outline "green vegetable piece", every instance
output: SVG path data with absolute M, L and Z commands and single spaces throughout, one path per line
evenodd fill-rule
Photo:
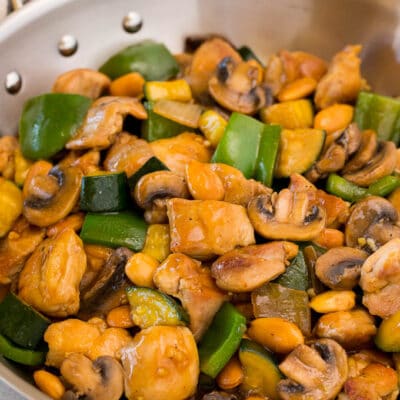
M 251 117 L 235 112 L 229 118 L 228 124 L 212 158 L 212 162 L 219 163 L 224 163 L 232 166 L 240 170 L 246 178 L 252 178 L 255 172 L 261 137 L 266 125 Z
M 271 188 L 273 179 L 274 171 L 277 159 L 280 140 L 281 127 L 278 125 L 266 125 L 264 130 L 261 136 L 258 155 L 256 163 L 255 175 L 255 179 L 261 182 L 265 185 Z
M 251 297 L 253 308 L 255 318 L 268 317 L 278 317 L 286 319 L 296 324 L 301 330 L 305 336 L 309 336 L 311 332 L 311 318 L 310 309 L 308 305 L 309 299 L 306 291 L 288 288 L 276 283 L 267 283 L 252 292 Z
M 145 164 L 137 170 L 134 174 L 129 177 L 128 182 L 129 187 L 131 192 L 133 192 L 136 185 L 140 178 L 149 173 L 150 173 L 163 170 L 169 170 L 159 159 L 155 157 L 152 157 L 148 160 L 147 160 Z
M 384 197 L 388 195 L 394 190 L 399 187 L 400 187 L 400 177 L 396 176 L 387 176 L 382 178 L 381 178 L 369 186 L 367 190 L 368 194 L 373 195 Z
M 400 137 L 400 123 L 399 119 L 400 115 L 400 101 L 391 97 L 384 96 L 368 92 L 360 92 L 357 100 L 354 117 L 354 120 L 362 130 L 367 129 L 374 129 L 377 133 L 380 140 L 396 140 L 397 145 Z
M 309 287 L 310 283 L 309 282 L 308 269 L 304 257 L 303 251 L 299 249 L 297 256 L 293 259 L 291 263 L 284 273 L 279 276 L 274 282 L 291 289 L 301 290 L 306 291 Z
M 32 98 L 25 103 L 19 123 L 19 130 L 21 150 L 25 157 L 33 160 L 50 158 L 63 149 L 65 145 L 74 135 L 78 128 L 81 124 L 91 104 L 91 100 L 83 96 L 71 94 L 50 93 Z
M 126 289 L 127 296 L 131 307 L 131 317 L 134 323 L 142 329 L 157 325 L 166 325 L 170 326 L 185 325 L 190 321 L 188 315 L 181 305 L 180 305 L 171 297 L 154 289 L 145 287 L 137 287 L 131 286 Z
M 130 202 L 129 197 L 127 179 L 125 172 L 91 176 L 83 176 L 82 181 L 80 199 L 80 208 L 85 211 L 92 212 L 106 212 L 121 211 L 128 208 Z
M 185 126 L 157 114 L 153 110 L 153 102 L 146 102 L 144 104 L 148 114 L 148 118 L 143 121 L 141 131 L 141 136 L 149 142 L 161 139 L 173 137 L 179 134 L 188 130 L 188 127 Z
M 283 377 L 278 367 L 276 362 L 270 353 L 263 347 L 252 340 L 242 339 L 239 350 L 239 357 L 243 370 L 244 376 L 243 381 L 240 387 L 241 392 L 248 393 L 254 392 L 273 400 L 278 400 L 279 396 L 277 390 L 277 386 L 279 382 Z
M 400 352 L 400 311 L 397 312 L 382 321 L 378 329 L 377 333 L 375 337 L 375 342 L 378 348 L 386 352 Z
M 354 202 L 359 200 L 365 197 L 368 193 L 366 188 L 359 187 L 359 186 L 350 182 L 336 174 L 330 174 L 327 181 L 326 188 L 327 192 L 342 198 L 347 201 Z
M 6 296 L 0 304 L 0 333 L 5 336 L 13 342 L 18 345 L 28 349 L 35 349 L 42 339 L 45 331 L 50 323 L 50 320 L 45 317 L 23 301 L 16 295 L 10 292 Z
M 143 248 L 147 230 L 147 226 L 142 217 L 130 211 L 125 211 L 114 213 L 97 213 L 99 214 L 88 213 L 85 217 L 80 236 L 84 243 L 95 244 L 116 248 L 121 246 L 126 247 L 134 251 L 139 251 Z
M 179 65 L 173 56 L 164 44 L 155 42 L 150 40 L 146 40 L 130 46 L 122 50 L 110 58 L 106 63 L 101 66 L 99 70 L 103 73 L 114 79 L 131 72 L 137 72 L 141 74 L 146 81 L 160 81 L 167 80 L 177 75 L 179 71 Z
M 200 371 L 214 379 L 230 359 L 240 345 L 242 336 L 246 329 L 246 320 L 244 316 L 238 312 L 232 304 L 228 303 L 224 303 L 215 316 L 210 326 L 204 335 L 198 346 L 200 361 Z
M 308 276 L 309 284 L 308 292 L 312 291 L 311 292 L 316 295 L 325 291 L 325 287 L 316 275 L 315 269 L 317 260 L 320 256 L 326 252 L 326 249 L 319 246 L 313 243 L 314 244 L 308 244 L 303 246 L 302 250 L 307 268 L 308 272 Z
M 256 55 L 252 49 L 250 47 L 246 46 L 241 46 L 237 51 L 245 61 L 253 60 L 257 61 L 260 65 L 264 67 L 264 65 Z
M 43 364 L 45 360 L 45 353 L 43 352 L 20 348 L 11 343 L 9 340 L 2 335 L 0 335 L 0 354 L 6 358 L 10 360 L 14 361 L 20 364 L 31 366 L 37 366 Z

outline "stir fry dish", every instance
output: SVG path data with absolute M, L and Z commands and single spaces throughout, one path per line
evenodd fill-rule
M 361 74 L 361 45 L 347 45 L 328 62 L 308 52 L 283 50 L 268 57 L 265 64 L 246 46 L 238 48 L 222 36 L 188 37 L 183 54 L 172 55 L 163 44 L 148 40 L 133 45 L 113 55 L 98 70 L 76 69 L 64 73 L 55 80 L 52 91 L 27 100 L 20 118 L 18 136 L 0 137 L 0 354 L 32 375 L 38 388 L 55 400 L 331 400 L 394 400 L 398 398 L 400 369 L 400 148 L 400 100 L 375 93 Z

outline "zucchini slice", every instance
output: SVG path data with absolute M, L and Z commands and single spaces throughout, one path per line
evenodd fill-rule
M 128 208 L 129 202 L 127 179 L 125 172 L 117 173 L 88 176 L 83 176 L 82 181 L 80 199 L 80 207 L 83 211 L 94 212 L 106 212 L 121 211 Z
M 137 287 L 131 286 L 126 289 L 128 300 L 131 307 L 131 317 L 134 323 L 142 329 L 157 325 L 166 325 L 170 326 L 185 325 L 190 321 L 188 315 L 181 305 L 171 297 L 155 289 L 144 287 Z
M 243 382 L 240 387 L 242 392 L 247 393 L 256 393 L 262 396 L 266 396 L 270 399 L 275 400 L 279 399 L 277 388 L 278 383 L 283 377 L 279 370 L 277 365 L 269 352 L 265 348 L 253 341 L 246 339 L 242 339 L 239 350 L 239 359 L 242 365 L 244 374 Z
M 296 129 L 292 130 L 286 129 L 281 130 L 280 148 L 275 176 L 280 178 L 285 177 L 289 177 L 292 173 L 297 173 L 301 174 L 307 171 L 317 159 L 323 148 L 326 134 L 325 131 L 317 129 Z
M 45 317 L 24 302 L 16 295 L 10 292 L 0 304 L 0 333 L 19 346 L 29 349 L 35 349 L 42 339 L 44 333 L 51 321 Z

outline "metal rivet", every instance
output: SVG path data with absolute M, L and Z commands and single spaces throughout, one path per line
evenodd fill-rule
M 142 17 L 136 12 L 131 11 L 123 18 L 123 22 L 122 24 L 125 31 L 129 33 L 133 33 L 138 32 L 141 28 L 143 24 Z
M 22 86 L 22 79 L 19 73 L 15 71 L 11 71 L 6 75 L 5 82 L 5 88 L 9 94 L 15 94 L 19 92 Z
M 74 54 L 77 51 L 78 47 L 78 42 L 76 38 L 74 36 L 70 35 L 66 35 L 62 36 L 58 43 L 58 49 L 61 55 L 66 56 L 70 56 Z

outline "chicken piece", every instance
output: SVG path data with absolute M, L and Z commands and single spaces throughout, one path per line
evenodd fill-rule
M 202 162 L 210 162 L 212 151 L 210 147 L 202 136 L 192 133 L 183 133 L 174 137 L 166 139 L 162 139 L 149 143 L 155 156 L 159 159 L 173 172 L 181 176 L 185 176 L 185 168 L 187 163 L 192 160 L 196 160 Z
M 360 284 L 364 292 L 363 303 L 372 315 L 377 315 L 382 318 L 386 318 L 400 310 L 400 238 L 396 238 L 391 240 L 382 246 L 370 256 L 367 259 L 362 266 Z
M 47 227 L 46 233 L 48 237 L 53 237 L 55 236 L 65 229 L 70 228 L 77 232 L 81 230 L 84 221 L 85 215 L 82 211 L 77 213 L 68 215 L 67 217 L 59 221 L 54 224 Z
M 350 213 L 350 203 L 346 202 L 339 197 L 329 194 L 322 190 L 318 189 L 310 182 L 300 174 L 291 174 L 290 181 L 289 190 L 293 192 L 301 192 L 303 191 L 307 193 L 311 205 L 317 205 L 323 207 L 326 211 L 326 219 L 327 217 L 326 225 L 330 228 L 336 228 L 345 223 L 346 223 Z
M 88 97 L 92 99 L 96 99 L 109 88 L 111 81 L 109 77 L 99 71 L 83 68 L 68 71 L 58 76 L 53 86 L 53 92 L 58 93 L 65 93 L 76 94 Z
M 344 103 L 354 101 L 364 84 L 361 74 L 360 68 L 361 60 L 359 55 L 363 46 L 359 45 L 349 45 L 335 55 L 330 65 L 327 73 L 320 81 L 317 86 L 314 100 L 317 108 L 323 109 L 336 103 Z
M 125 116 L 130 115 L 139 119 L 146 119 L 147 115 L 146 111 L 141 103 L 136 98 L 107 96 L 100 98 L 93 103 L 88 112 L 83 123 L 73 138 L 66 144 L 66 148 L 74 150 L 91 149 L 93 148 L 97 150 L 105 149 L 112 145 L 115 141 L 116 135 L 122 131 L 123 122 Z
M 199 358 L 197 348 L 192 334 L 188 328 L 179 326 L 152 326 L 139 332 L 134 338 L 131 344 L 122 349 L 122 363 L 125 373 L 125 394 L 129 400 L 166 400 L 180 400 L 187 399 L 195 393 L 198 381 L 199 371 Z
M 115 142 L 108 152 L 104 162 L 104 166 L 107 171 L 116 172 L 125 171 L 128 177 L 133 174 L 151 158 L 154 154 L 149 143 L 142 139 L 140 139 L 136 136 L 123 132 L 118 135 Z
M 191 257 L 202 259 L 208 259 L 216 255 L 222 255 L 238 246 L 246 246 L 255 243 L 254 230 L 248 217 L 245 208 L 241 206 L 224 202 L 211 200 L 188 200 L 175 198 L 167 200 L 167 212 L 170 224 L 171 246 L 172 252 L 181 252 Z
M 13 180 L 15 171 L 14 154 L 18 147 L 18 141 L 16 137 L 12 136 L 5 136 L 0 138 L 0 173 L 5 179 Z
M 83 175 L 89 175 L 101 170 L 99 165 L 101 157 L 100 152 L 95 150 L 87 152 L 83 154 L 79 151 L 70 151 L 58 164 L 59 167 L 72 167 L 70 166 L 76 167 L 80 169 Z
M 225 164 L 215 163 L 204 163 L 193 160 L 186 165 L 185 174 L 185 178 L 190 192 L 193 198 L 197 200 L 221 200 L 246 207 L 249 201 L 255 196 L 261 194 L 271 194 L 273 190 L 252 179 L 246 179 L 240 170 Z
M 197 342 L 211 323 L 214 316 L 226 298 L 225 294 L 220 291 L 216 286 L 211 276 L 209 268 L 202 267 L 200 262 L 180 253 L 175 253 L 168 256 L 166 260 L 158 267 L 153 277 L 154 284 L 162 291 L 179 299 L 190 316 L 190 328 Z
M 36 248 L 45 237 L 45 230 L 31 225 L 27 221 L 24 217 L 20 217 L 15 223 L 12 229 L 6 237 L 0 241 L 0 284 L 8 284 L 21 270 L 27 258 Z
M 47 239 L 40 244 L 26 262 L 24 268 L 21 272 L 18 285 L 20 297 L 29 304 L 38 310 L 52 317 L 64 317 L 78 313 L 80 303 L 79 294 L 79 285 L 86 268 L 86 257 L 81 239 L 72 229 L 67 228 L 54 237 Z
M 396 372 L 391 368 L 378 363 L 371 363 L 362 370 L 358 376 L 348 378 L 344 385 L 344 390 L 347 395 L 349 400 L 379 400 L 383 399 L 388 400 L 396 400 L 399 392 Z
M 288 242 L 282 242 L 277 241 L 264 244 L 254 245 L 232 250 L 226 253 L 220 257 L 212 264 L 211 271 L 213 277 L 216 281 L 217 286 L 224 290 L 231 292 L 249 292 L 276 278 L 284 272 L 286 267 L 289 263 L 289 259 L 293 258 L 297 255 L 298 249 L 298 245 Z
M 381 352 L 377 350 L 362 350 L 356 353 L 355 353 L 348 357 L 348 367 L 349 369 L 348 378 L 356 377 L 360 375 L 362 370 L 366 367 L 372 363 L 378 363 L 383 365 L 387 367 L 392 367 L 393 363 L 391 359 L 387 353 Z

